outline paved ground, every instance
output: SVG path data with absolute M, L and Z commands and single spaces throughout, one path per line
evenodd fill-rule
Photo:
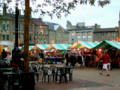
M 103 75 L 101 75 L 98 73 L 102 70 L 98 70 L 97 68 L 79 68 L 79 66 L 76 66 L 73 71 L 73 80 L 66 83 L 62 82 L 60 85 L 59 83 L 50 81 L 50 83 L 45 82 L 41 82 L 41 80 L 39 80 L 39 82 L 36 82 L 35 89 L 36 90 L 120 90 L 120 67 L 119 69 L 115 69 L 113 68 L 110 72 L 110 76 L 108 76 L 110 77 L 106 76 L 106 72 L 103 73 Z M 41 79 L 41 77 L 39 78 Z

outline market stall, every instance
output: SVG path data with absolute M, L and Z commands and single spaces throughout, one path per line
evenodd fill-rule
M 111 66 L 117 68 L 115 67 L 120 67 L 120 42 L 112 41 L 105 40 L 103 41 L 93 48 L 96 49 L 102 49 L 104 51 L 106 48 L 108 51 L 108 53 L 110 57 L 111 61 Z
M 51 56 L 50 54 L 49 57 L 44 58 L 47 59 L 45 60 L 51 63 L 59 63 L 63 62 L 64 58 L 64 56 L 65 52 L 70 45 L 71 44 L 53 44 L 49 45 L 46 49 L 47 50 L 52 50 Z
M 48 44 L 37 44 L 31 49 L 36 50 L 44 50 L 50 45 Z

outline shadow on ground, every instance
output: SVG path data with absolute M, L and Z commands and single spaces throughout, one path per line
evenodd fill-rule
M 101 87 L 113 87 L 113 85 L 111 85 L 99 83 L 89 81 L 78 79 L 80 80 L 74 80 L 66 83 L 62 82 L 61 84 L 54 82 L 46 83 L 48 82 L 40 82 L 36 83 L 36 84 L 35 88 L 36 86 L 35 90 L 74 90 L 72 89 L 76 90 L 75 89 L 83 88 L 87 88 L 90 87 L 88 88 Z

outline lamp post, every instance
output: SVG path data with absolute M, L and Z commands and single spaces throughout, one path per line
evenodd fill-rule
M 16 9 L 15 14 L 16 12 L 15 17 L 15 45 L 13 50 L 17 50 L 15 51 L 19 50 L 18 45 L 18 17 L 19 15 L 18 4 L 16 4 Z
M 19 49 L 18 46 L 18 17 L 19 15 L 18 4 L 16 3 L 15 17 L 15 41 L 14 48 L 12 52 L 12 61 L 15 62 L 17 61 L 18 57 L 17 58 Z

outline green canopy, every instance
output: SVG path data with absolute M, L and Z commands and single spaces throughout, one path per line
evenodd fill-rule
M 91 49 L 97 45 L 99 44 L 95 42 L 80 41 L 76 41 L 74 44 L 69 47 L 70 48 L 86 48 Z
M 120 49 L 120 42 L 112 41 L 105 40 L 103 41 L 93 48 L 96 49 L 106 49 L 113 48 Z
M 54 49 L 65 50 L 71 45 L 69 44 L 52 44 L 45 49 Z

